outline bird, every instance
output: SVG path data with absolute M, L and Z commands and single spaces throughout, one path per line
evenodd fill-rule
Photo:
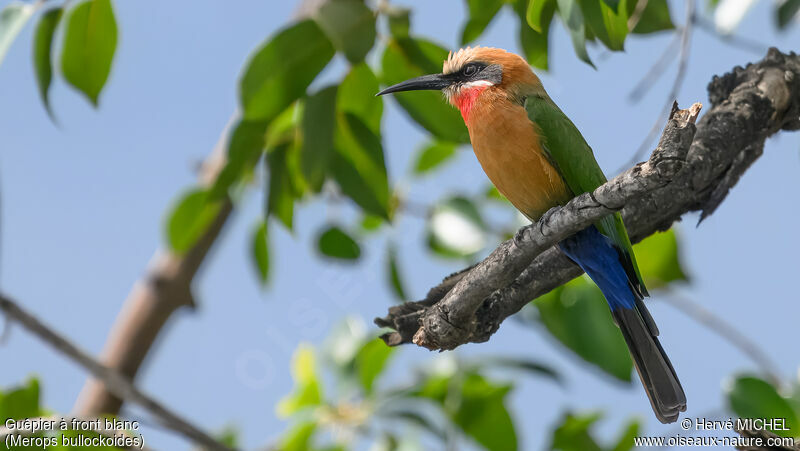
M 538 77 L 522 57 L 502 49 L 481 46 L 464 48 L 450 53 L 444 62 L 442 73 L 419 76 L 385 88 L 376 95 L 418 90 L 441 90 L 448 102 L 459 110 L 467 127 L 473 150 L 485 173 L 498 190 L 528 219 L 535 222 L 553 207 L 561 206 L 580 194 L 593 191 L 607 180 L 590 147 L 576 126 L 548 95 Z M 675 370 L 658 339 L 659 331 L 643 300 L 649 295 L 637 265 L 631 242 L 620 213 L 616 212 L 558 243 L 560 250 L 586 273 L 601 290 L 609 306 L 613 320 L 620 329 L 655 415 L 663 423 L 673 423 L 686 409 L 686 396 Z

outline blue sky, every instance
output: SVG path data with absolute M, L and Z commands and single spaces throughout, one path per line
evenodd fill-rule
M 30 57 L 31 26 L 25 28 L 0 68 L 0 184 L 2 194 L 2 290 L 89 351 L 98 353 L 125 297 L 161 242 L 164 215 L 176 195 L 194 183 L 193 167 L 209 153 L 236 107 L 236 80 L 249 52 L 291 17 L 295 2 L 151 1 L 115 2 L 121 35 L 112 73 L 96 111 L 59 79 L 50 94 L 59 125 L 52 125 L 38 99 Z M 326 221 L 352 223 L 351 210 L 310 200 L 297 211 L 294 234 L 273 226 L 273 270 L 270 288 L 259 289 L 249 259 L 249 235 L 261 211 L 261 193 L 255 190 L 245 196 L 194 285 L 199 309 L 175 315 L 137 380 L 143 389 L 211 431 L 233 423 L 248 449 L 271 441 L 286 427 L 275 415 L 274 404 L 291 389 L 288 360 L 299 342 L 319 343 L 349 313 L 368 320 L 383 314 L 392 301 L 383 270 L 385 235 L 365 241 L 363 260 L 356 265 L 336 265 L 317 258 L 312 239 Z M 796 283 L 800 245 L 796 230 L 800 212 L 785 207 L 800 189 L 800 137 L 786 133 L 768 140 L 764 156 L 749 170 L 716 214 L 695 229 L 695 215 L 677 226 L 682 240 L 682 259 L 693 280 L 681 291 L 739 328 L 773 357 L 785 378 L 797 378 L 800 350 L 792 333 L 800 313 Z M 668 34 L 628 40 L 625 52 L 601 57 L 599 49 L 590 49 L 599 70 L 579 62 L 561 25 L 552 33 L 550 73 L 540 75 L 547 90 L 582 131 L 607 173 L 616 170 L 630 158 L 662 107 L 674 73 L 674 64 L 639 104 L 630 104 L 625 97 L 672 38 Z M 576 359 L 543 332 L 508 321 L 488 344 L 463 346 L 461 355 L 516 354 L 549 361 L 568 376 L 566 390 L 540 379 L 520 378 L 511 406 L 524 449 L 540 449 L 549 439 L 543 434 L 565 409 L 603 409 L 608 413 L 600 428 L 603 436 L 613 436 L 631 414 L 641 417 L 649 434 L 679 433 L 656 422 L 639 385 L 621 386 Z M 723 405 L 721 381 L 733 372 L 755 368 L 741 353 L 696 322 L 662 302 L 656 293 L 649 305 L 689 398 L 689 417 L 703 416 Z M 391 180 L 420 204 L 430 204 L 450 193 L 474 193 L 485 186 L 485 176 L 468 148 L 437 175 L 417 181 L 409 175 L 413 156 L 426 137 L 390 99 L 386 103 L 383 137 Z M 0 349 L 0 386 L 14 385 L 33 373 L 42 379 L 45 405 L 59 412 L 69 412 L 87 374 L 16 326 Z M 695 31 L 686 81 L 678 99 L 681 105 L 707 101 L 705 87 L 712 76 L 763 56 L 725 44 L 702 30 Z M 432 257 L 424 247 L 422 220 L 405 215 L 387 233 L 400 243 L 401 264 L 414 298 L 462 265 Z M 412 30 L 455 49 L 464 19 L 463 2 L 397 1 L 413 7 Z M 785 34 L 774 31 L 771 2 L 758 2 L 737 33 L 788 51 L 800 40 L 800 26 Z M 507 10 L 493 22 L 479 44 L 516 49 L 516 21 Z M 428 365 L 437 355 L 409 346 L 398 354 L 387 382 L 409 381 L 407 366 Z M 188 443 L 156 428 L 144 428 L 145 443 L 159 449 L 189 449 Z M 337 59 L 316 85 L 337 79 L 347 63 Z M 675 23 L 683 22 L 682 3 L 673 1 Z

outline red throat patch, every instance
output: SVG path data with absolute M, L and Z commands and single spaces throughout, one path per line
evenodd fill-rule
M 456 98 L 455 96 L 454 103 L 460 111 L 465 123 L 468 123 L 471 111 L 478 97 L 488 86 L 476 86 L 471 88 L 462 90 Z

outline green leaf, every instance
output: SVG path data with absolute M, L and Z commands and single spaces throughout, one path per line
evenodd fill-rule
M 333 44 L 337 50 L 341 51 L 351 63 L 358 63 L 362 61 L 374 44 L 376 35 L 376 22 L 374 13 L 365 5 L 363 0 L 326 0 L 316 11 L 314 18 Z
M 517 439 L 513 422 L 504 404 L 505 397 L 511 388 L 510 385 L 496 385 L 477 374 L 471 374 L 465 379 L 461 393 L 461 404 L 453 419 L 463 430 L 466 434 L 491 451 L 507 451 L 517 449 Z
M 408 299 L 400 274 L 397 256 L 397 250 L 394 244 L 391 242 L 387 251 L 388 269 L 390 283 L 393 292 L 398 300 L 403 301 Z
M 550 24 L 555 12 L 555 1 L 531 2 L 530 5 L 537 3 L 543 8 L 535 12 L 538 28 L 542 31 L 537 31 L 530 27 L 526 22 L 526 0 L 517 0 L 515 4 L 515 10 L 518 15 L 520 23 L 519 36 L 520 45 L 523 50 L 528 63 L 544 70 L 548 70 L 548 41 Z
M 267 221 L 261 221 L 253 234 L 252 243 L 252 254 L 253 260 L 258 272 L 257 273 L 260 281 L 262 285 L 266 284 L 269 274 L 269 255 L 268 234 Z
M 444 48 L 426 40 L 406 38 L 395 38 L 387 44 L 382 59 L 382 82 L 386 85 L 392 85 L 423 74 L 440 73 L 442 69 L 442 62 L 447 58 L 448 52 Z M 469 142 L 468 132 L 457 110 L 446 104 L 440 93 L 431 91 L 420 91 L 418 92 L 399 92 L 392 95 L 398 103 L 413 120 L 428 131 L 435 137 L 444 141 L 463 143 Z
M 559 15 L 570 33 L 575 53 L 580 59 L 595 68 L 588 54 L 585 43 L 586 39 L 586 31 L 583 14 L 580 7 L 578 0 L 557 0 Z
M 383 371 L 389 359 L 394 352 L 394 348 L 387 346 L 379 337 L 366 342 L 360 349 L 355 358 L 355 368 L 360 382 L 366 393 L 372 393 L 374 384 L 377 379 Z
M 265 135 L 267 128 L 267 123 L 262 121 L 258 122 L 241 120 L 233 127 L 227 146 L 227 161 L 211 189 L 211 196 L 215 199 L 221 199 L 228 196 L 230 188 L 240 181 L 253 171 L 261 156 L 265 145 Z
M 800 0 L 784 0 L 776 10 L 776 20 L 779 28 L 782 29 L 786 27 L 791 21 L 800 11 Z
M 268 151 L 281 145 L 294 142 L 298 136 L 298 129 L 304 110 L 303 98 L 293 103 L 271 121 L 267 125 L 265 136 L 265 147 Z
M 619 330 L 614 324 L 606 301 L 598 287 L 582 276 L 538 298 L 534 302 L 539 311 L 539 319 L 553 336 L 583 359 L 618 379 L 625 381 L 631 381 L 632 362 L 627 347 Z
M 89 0 L 81 3 L 73 9 L 69 14 L 61 57 L 61 65 L 62 73 L 67 82 L 85 94 L 93 104 L 97 107 L 99 95 L 109 76 L 117 42 L 117 26 L 110 0 Z
M 24 385 L 5 391 L 0 391 L 0 418 L 4 419 L 13 419 L 17 420 L 21 419 L 38 417 L 41 413 L 39 405 L 40 390 L 38 380 L 34 378 L 30 378 Z
M 617 440 L 617 443 L 609 451 L 628 451 L 635 448 L 635 438 L 641 436 L 640 425 L 638 421 L 634 419 L 629 422 L 625 427 Z
M 527 4 L 526 13 L 526 21 L 531 28 L 538 33 L 545 33 L 546 24 L 549 25 L 547 10 L 555 10 L 556 0 L 532 0 Z
M 343 446 L 345 445 L 337 444 L 331 444 L 333 445 L 328 445 L 323 447 L 315 448 L 315 451 L 347 451 L 347 449 Z
M 490 357 L 479 360 L 482 366 L 490 368 L 502 368 L 526 371 L 538 376 L 543 376 L 559 383 L 563 382 L 562 376 L 556 370 L 550 366 L 531 359 L 508 357 Z
M 562 451 L 603 451 L 603 449 L 595 440 L 589 432 L 590 427 L 602 416 L 598 413 L 578 416 L 567 413 L 553 432 L 550 449 Z
M 380 136 L 380 128 L 383 109 L 383 98 L 374 95 L 379 91 L 380 86 L 377 78 L 368 65 L 363 62 L 352 67 L 350 71 L 340 85 L 336 101 L 336 110 L 342 113 L 351 113 L 364 122 L 375 135 Z
M 498 189 L 493 185 L 489 185 L 484 194 L 486 199 L 495 201 L 500 202 L 505 204 L 509 204 L 509 202 L 502 193 L 500 193 Z
M 35 9 L 33 5 L 19 2 L 12 2 L 0 11 L 0 64 L 1 64 L 9 48 L 27 21 L 31 16 Z
M 281 451 L 307 451 L 313 449 L 311 445 L 311 441 L 316 430 L 316 423 L 312 421 L 308 421 L 297 424 L 291 427 L 287 433 L 280 439 L 280 443 L 277 449 Z
M 232 449 L 241 449 L 240 438 L 241 432 L 235 426 L 227 425 L 222 431 L 215 435 L 217 440 L 226 446 Z
M 620 0 L 602 0 L 603 3 L 608 6 L 614 11 L 617 11 L 619 6 Z
M 62 16 L 63 12 L 62 8 L 57 7 L 48 10 L 41 17 L 37 25 L 34 36 L 33 51 L 33 59 L 34 67 L 37 79 L 37 84 L 42 101 L 49 115 L 52 117 L 52 112 L 49 101 L 49 90 L 52 79 L 52 65 L 51 56 L 53 40 L 56 28 Z
M 427 231 L 427 241 L 430 249 L 441 256 L 449 258 L 462 258 L 470 256 L 481 250 L 485 246 L 486 240 L 485 232 L 487 227 L 476 206 L 467 198 L 457 196 L 448 199 L 436 206 L 430 219 Z
M 267 153 L 266 163 L 269 174 L 269 178 L 266 209 L 267 216 L 273 216 L 278 218 L 289 230 L 293 230 L 293 217 L 295 197 L 295 189 L 288 164 L 289 153 L 294 147 L 290 144 L 284 144 L 279 146 Z
M 204 235 L 216 217 L 221 207 L 221 203 L 212 199 L 209 191 L 201 188 L 194 188 L 183 194 L 172 210 L 168 218 L 166 234 L 168 242 L 172 250 L 180 254 L 184 253 L 194 246 L 199 239 Z
M 338 125 L 335 134 L 335 151 L 330 167 L 333 177 L 339 185 L 343 193 L 349 197 L 367 213 L 376 215 L 388 220 L 390 216 L 389 209 L 389 201 L 390 195 L 387 172 L 384 159 L 383 149 L 380 140 L 359 117 L 349 113 L 339 115 L 337 121 Z
M 338 259 L 347 260 L 355 260 L 359 258 L 361 254 L 360 248 L 357 242 L 339 227 L 335 226 L 330 226 L 319 235 L 318 242 L 318 248 L 321 253 L 326 256 Z
M 388 220 L 389 216 L 388 205 L 388 198 L 385 203 L 376 197 L 375 193 L 373 193 L 368 183 L 361 175 L 350 161 L 337 152 L 332 157 L 330 168 L 331 174 L 343 193 L 352 200 L 367 214 L 379 217 L 383 220 Z
M 554 430 L 551 448 L 555 450 L 572 451 L 594 450 L 627 451 L 634 448 L 634 439 L 639 436 L 640 425 L 637 420 L 632 420 L 627 423 L 613 447 L 604 448 L 599 445 L 590 431 L 596 421 L 601 418 L 602 414 L 596 413 L 577 415 L 567 412 L 558 427 Z
M 396 419 L 404 420 L 414 426 L 423 429 L 427 431 L 444 442 L 447 440 L 447 435 L 445 431 L 440 430 L 436 423 L 422 413 L 414 410 L 398 408 L 393 406 L 388 409 L 379 412 L 384 416 L 393 420 Z M 418 448 L 410 448 L 414 450 Z
M 303 138 L 300 154 L 301 171 L 306 181 L 314 192 L 319 192 L 323 184 L 330 161 L 333 150 L 334 130 L 336 122 L 336 104 L 337 86 L 330 86 L 308 97 L 306 101 L 300 128 Z
M 430 172 L 452 158 L 456 153 L 458 144 L 450 142 L 434 141 L 426 145 L 418 152 L 414 166 L 414 173 L 418 175 Z
M 442 405 L 453 423 L 460 427 L 465 434 L 490 451 L 508 451 L 517 449 L 517 438 L 513 422 L 505 405 L 505 398 L 512 386 L 506 384 L 496 384 L 478 373 L 470 372 L 464 375 L 463 380 L 442 376 L 434 376 L 425 381 L 416 395 L 434 400 Z
M 461 44 L 464 45 L 478 38 L 483 32 L 499 11 L 504 4 L 504 0 L 466 0 L 469 18 L 462 31 Z
M 335 52 L 333 46 L 317 24 L 311 20 L 306 20 L 285 28 L 260 47 L 247 64 L 240 82 L 240 102 L 245 119 L 270 121 L 293 102 L 304 94 L 306 89 L 332 58 Z
M 360 227 L 363 232 L 373 232 L 378 230 L 384 222 L 384 219 L 378 216 L 373 215 L 369 214 L 365 214 L 360 222 Z
M 738 375 L 727 389 L 727 400 L 732 411 L 741 418 L 754 418 L 765 419 L 784 418 L 787 431 L 778 429 L 772 431 L 780 436 L 791 437 L 800 435 L 800 423 L 798 419 L 798 414 L 792 407 L 788 399 L 780 395 L 772 385 L 758 377 L 746 375 Z
M 669 7 L 667 0 L 648 0 L 644 10 L 631 33 L 640 34 L 644 34 L 674 29 L 674 25 L 671 19 Z M 623 0 L 627 2 L 626 7 L 628 11 L 628 17 L 632 16 L 636 6 L 637 0 Z
M 653 289 L 662 288 L 674 281 L 684 281 L 688 280 L 680 262 L 678 244 L 674 229 L 670 229 L 666 232 L 653 234 L 634 246 L 634 250 L 640 271 L 648 288 Z
M 321 384 L 317 372 L 316 365 L 316 361 L 313 348 L 306 344 L 300 344 L 294 354 L 292 360 L 292 376 L 295 384 L 292 394 L 285 397 L 277 404 L 277 412 L 280 417 L 286 418 L 305 408 L 319 406 L 323 401 Z
M 620 51 L 624 49 L 624 43 L 628 30 L 627 20 L 628 16 L 625 9 L 621 8 L 619 12 L 605 3 L 597 0 L 580 0 L 581 9 L 587 25 L 598 39 L 605 44 L 607 48 L 613 51 Z
M 386 15 L 391 36 L 398 38 L 406 38 L 409 36 L 410 28 L 410 9 L 389 5 L 389 11 Z
M 348 386 L 357 381 L 354 367 L 355 367 L 354 361 L 356 356 L 363 345 L 369 339 L 366 326 L 361 318 L 353 316 L 347 316 L 343 320 L 336 323 L 331 331 L 326 337 L 322 351 L 327 361 L 333 364 L 334 368 L 337 372 L 337 375 L 344 376 L 342 382 Z
M 790 391 L 788 400 L 793 407 L 799 418 L 800 416 L 800 376 L 792 383 L 791 391 Z

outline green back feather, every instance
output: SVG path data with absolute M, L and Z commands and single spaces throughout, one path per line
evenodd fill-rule
M 608 180 L 597 162 L 590 147 L 574 124 L 544 92 L 526 98 L 525 106 L 529 119 L 536 125 L 537 131 L 543 139 L 543 147 L 548 156 L 574 195 L 591 192 Z M 616 213 L 603 218 L 595 224 L 601 232 L 612 240 L 623 253 L 623 265 L 628 273 L 629 280 L 641 295 L 646 296 L 647 292 L 637 264 L 630 240 L 620 214 Z

